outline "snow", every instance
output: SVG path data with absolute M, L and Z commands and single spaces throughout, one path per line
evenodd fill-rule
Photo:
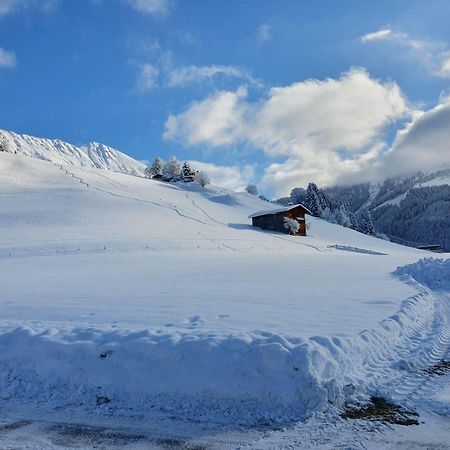
M 450 185 L 450 176 L 441 176 L 426 182 L 422 182 L 415 186 L 420 187 L 430 187 L 435 186 Z
M 266 208 L 268 204 L 247 193 L 235 193 L 212 186 L 170 184 L 99 168 L 72 159 L 66 162 L 52 146 L 52 162 L 20 155 L 0 154 L 0 270 L 3 278 L 0 294 L 0 386 L 2 406 L 9 411 L 38 410 L 44 415 L 68 411 L 85 421 L 110 417 L 117 421 L 168 418 L 213 422 L 222 427 L 234 424 L 254 425 L 264 420 L 282 424 L 310 416 L 378 392 L 408 402 L 419 383 L 419 374 L 448 352 L 448 259 L 422 259 L 431 253 L 393 244 L 311 217 L 308 237 L 290 236 L 252 228 L 248 217 L 252 212 Z
M 443 290 L 450 291 L 450 259 L 436 258 L 424 258 L 414 263 L 399 268 L 395 272 L 397 275 L 409 275 L 418 282 L 429 287 L 430 289 L 437 290 Z
M 94 142 L 78 147 L 60 140 L 54 140 L 29 136 L 3 130 L 0 130 L 0 133 L 6 135 L 10 144 L 10 151 L 17 154 L 36 158 L 58 164 L 67 164 L 79 167 L 84 167 L 106 169 L 118 172 L 134 174 L 135 175 L 143 175 L 145 168 L 144 164 L 106 145 Z
M 385 206 L 389 205 L 394 206 L 399 206 L 401 202 L 405 199 L 408 193 L 409 192 L 406 192 L 392 199 L 388 200 L 381 204 L 376 207 L 376 209 Z

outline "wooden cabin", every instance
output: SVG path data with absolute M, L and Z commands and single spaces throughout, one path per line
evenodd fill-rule
M 252 226 L 267 230 L 280 232 L 290 234 L 292 234 L 286 226 L 285 218 L 295 219 L 300 226 L 296 235 L 306 236 L 306 227 L 305 214 L 312 214 L 307 208 L 300 204 L 299 204 L 275 208 L 271 210 L 260 211 L 249 216 L 252 220 Z

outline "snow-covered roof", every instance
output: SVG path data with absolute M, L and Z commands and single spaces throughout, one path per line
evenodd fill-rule
M 312 214 L 305 206 L 299 203 L 294 205 L 282 206 L 275 208 L 256 212 L 248 216 L 250 218 L 267 215 L 272 215 L 280 213 L 289 211 L 298 207 L 302 207 L 308 214 Z

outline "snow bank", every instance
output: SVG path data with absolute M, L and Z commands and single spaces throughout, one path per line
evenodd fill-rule
M 387 369 L 392 370 L 391 362 L 398 360 L 417 333 L 417 327 L 433 313 L 430 294 L 422 293 L 404 302 L 398 314 L 384 321 L 377 327 L 352 337 L 315 336 L 308 339 L 261 332 L 226 334 L 198 332 L 194 330 L 183 332 L 152 331 L 130 332 L 106 332 L 98 329 L 48 330 L 40 332 L 22 327 L 5 332 L 0 337 L 0 391 L 3 399 L 13 405 L 34 404 L 43 409 L 74 408 L 102 414 L 106 411 L 127 415 L 147 414 L 154 409 L 180 417 L 205 416 L 209 420 L 228 420 L 255 423 L 262 420 L 286 421 L 305 417 L 332 404 L 339 406 L 353 394 L 362 395 L 385 384 L 388 372 L 379 369 L 383 360 Z
M 196 335 L 191 333 L 182 335 L 148 331 L 129 333 L 107 333 L 91 329 L 66 332 L 47 330 L 38 334 L 30 329 L 19 328 L 0 336 L 0 387 L 3 398 L 10 398 L 14 403 L 33 402 L 47 408 L 56 408 L 77 405 L 82 408 L 91 410 L 97 408 L 99 402 L 126 412 L 132 410 L 141 412 L 154 406 L 166 409 L 175 403 L 180 411 L 203 405 L 203 410 L 220 409 L 219 414 L 226 414 L 227 405 L 241 416 L 245 410 L 253 417 L 268 417 L 274 419 L 281 414 L 305 415 L 319 407 L 335 396 L 333 364 L 328 361 L 327 352 L 299 339 L 288 340 L 280 336 L 259 334 L 244 334 L 232 336 L 220 336 L 213 333 Z
M 397 275 L 409 275 L 418 282 L 432 289 L 445 290 L 450 290 L 450 259 L 436 258 L 423 258 L 415 263 L 407 265 L 403 267 L 398 267 L 394 273 Z

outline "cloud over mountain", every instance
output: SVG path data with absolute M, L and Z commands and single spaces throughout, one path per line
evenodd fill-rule
M 283 87 L 272 87 L 265 96 L 255 101 L 249 101 L 246 89 L 242 87 L 233 92 L 219 91 L 201 101 L 192 103 L 185 111 L 167 118 L 164 139 L 177 140 L 191 146 L 203 145 L 212 148 L 219 148 L 238 144 L 262 150 L 268 157 L 285 158 L 284 162 L 271 164 L 267 169 L 263 184 L 279 193 L 283 193 L 291 186 L 293 177 L 298 185 L 313 180 L 323 184 L 330 184 L 343 174 L 358 171 L 380 152 L 386 127 L 400 119 L 405 119 L 411 112 L 408 102 L 398 86 L 391 82 L 384 83 L 372 78 L 364 69 L 351 69 L 338 79 L 308 80 Z

